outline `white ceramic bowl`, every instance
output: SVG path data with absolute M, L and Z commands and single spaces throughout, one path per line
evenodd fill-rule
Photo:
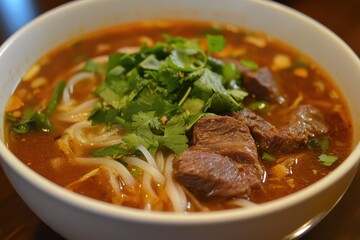
M 33 211 L 52 228 L 67 239 L 188 239 L 282 239 L 297 230 L 301 233 L 324 217 L 344 194 L 359 166 L 360 146 L 356 145 L 347 160 L 328 176 L 307 188 L 289 196 L 253 208 L 195 214 L 153 213 L 111 205 L 84 197 L 65 190 L 40 176 L 31 170 L 20 161 L 0 141 L 1 164 L 16 190 Z M 4 139 L 3 127 L 4 111 L 7 100 L 17 85 L 22 74 L 34 61 L 54 47 L 74 37 L 93 30 L 122 23 L 146 19 L 158 19 L 175 18 L 208 20 L 232 24 L 267 33 L 287 43 L 311 57 L 322 66 L 337 83 L 349 103 L 355 128 L 355 143 L 359 142 L 360 103 L 357 98 L 360 87 L 360 61 L 344 42 L 320 24 L 297 12 L 269 1 L 209 0 L 205 1 L 195 0 L 170 1 L 164 0 L 112 0 L 106 1 L 88 0 L 74 2 L 51 11 L 38 18 L 15 34 L 4 43 L 0 50 L 0 125 L 1 139 Z

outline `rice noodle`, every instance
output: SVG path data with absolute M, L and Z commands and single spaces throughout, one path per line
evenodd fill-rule
M 185 193 L 179 185 L 173 181 L 172 176 L 172 163 L 173 155 L 170 155 L 167 159 L 165 166 L 165 172 L 166 182 L 165 189 L 168 196 L 171 202 L 175 212 L 184 212 L 186 211 L 187 201 Z
M 238 198 L 239 199 L 235 199 L 228 202 L 229 204 L 233 204 L 237 206 L 244 207 L 255 207 L 259 206 L 259 205 L 246 199 Z
M 72 182 L 66 186 L 65 187 L 65 188 L 70 189 L 72 189 L 74 185 L 81 183 L 96 175 L 100 173 L 100 169 L 99 168 L 95 168 L 78 179 Z
M 90 121 L 83 121 L 77 123 L 73 125 L 65 131 L 65 134 L 69 134 L 73 141 L 74 141 L 86 146 L 99 147 L 105 147 L 113 145 L 122 143 L 123 142 L 119 136 L 118 134 L 118 130 L 116 129 L 110 130 L 112 131 L 107 131 L 105 125 L 103 128 L 100 132 L 99 135 L 93 136 L 95 135 L 89 134 L 85 135 L 84 129 L 89 129 L 93 127 Z
M 145 172 L 144 171 L 142 185 L 146 190 L 148 193 L 149 194 L 153 196 L 154 197 L 158 196 L 157 195 L 154 191 L 151 185 L 151 175 L 149 173 Z
M 98 101 L 100 101 L 96 98 L 92 99 L 88 100 L 73 108 L 69 111 L 69 107 L 70 106 L 66 105 L 59 106 L 59 110 L 64 112 L 57 115 L 56 116 L 57 119 L 64 122 L 73 123 L 86 120 L 89 116 L 92 110 L 95 106 Z
M 158 151 L 156 154 L 155 160 L 156 164 L 158 167 L 159 171 L 163 173 L 164 171 L 165 163 L 164 156 L 162 151 Z
M 71 97 L 70 97 L 74 90 L 75 85 L 81 81 L 86 79 L 91 80 L 95 80 L 95 76 L 93 73 L 87 72 L 79 72 L 72 76 L 67 83 L 63 92 L 63 94 L 62 98 L 63 104 L 68 105 L 70 104 Z
M 105 166 L 114 169 L 118 175 L 119 175 L 126 185 L 131 186 L 135 186 L 137 181 L 135 179 L 131 174 L 126 167 L 117 161 L 103 157 L 90 157 L 86 158 L 82 157 L 77 157 L 76 156 L 75 161 L 81 164 L 92 164 L 96 165 Z
M 139 158 L 133 157 L 126 157 L 122 160 L 125 162 L 134 166 L 138 167 L 144 171 L 150 174 L 154 179 L 157 183 L 161 184 L 165 182 L 165 179 L 163 175 L 159 172 L 157 168 L 155 168 L 151 165 L 145 161 Z
M 151 165 L 155 168 L 158 169 L 158 167 L 153 157 L 150 153 L 143 145 L 140 145 L 136 148 L 142 152 L 146 159 L 149 163 Z

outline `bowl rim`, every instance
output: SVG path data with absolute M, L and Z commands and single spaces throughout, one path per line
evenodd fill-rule
M 150 224 L 157 224 L 176 225 L 180 224 L 187 225 L 215 223 L 254 218 L 291 207 L 300 203 L 314 196 L 319 190 L 328 188 L 353 168 L 359 166 L 360 147 L 360 143 L 355 144 L 351 153 L 333 172 L 316 182 L 305 188 L 287 196 L 261 204 L 255 207 L 217 211 L 186 214 L 170 212 L 150 212 L 142 210 L 110 204 L 71 192 L 43 177 L 28 167 L 20 160 L 6 147 L 4 142 L 0 140 L 0 159 L 1 164 L 5 164 L 19 175 L 23 179 L 43 192 L 55 199 L 71 206 L 82 210 L 114 219 L 126 219 L 130 221 L 143 222 Z M 315 20 L 296 10 L 275 2 L 259 0 L 251 0 L 258 4 L 265 5 L 283 12 L 289 13 L 294 17 L 306 22 L 321 31 L 334 41 L 347 53 L 349 58 L 353 61 L 357 61 L 360 69 L 360 62 L 356 55 L 346 43 L 326 27 Z M 80 7 L 98 1 L 96 0 L 88 0 L 86 1 L 78 1 L 66 3 L 47 12 L 39 16 L 8 38 L 0 47 L 0 57 L 24 32 L 30 30 L 32 26 L 42 22 L 56 14 L 61 14 L 71 7 Z

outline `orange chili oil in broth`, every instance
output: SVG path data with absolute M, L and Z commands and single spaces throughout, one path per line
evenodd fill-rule
M 280 88 L 286 100 L 284 106 L 272 105 L 264 112 L 258 112 L 262 117 L 276 126 L 283 126 L 288 119 L 289 109 L 293 102 L 301 95 L 301 104 L 309 103 L 315 105 L 323 112 L 330 131 L 328 135 L 330 142 L 329 151 L 339 157 L 339 161 L 329 168 L 320 164 L 317 157 L 321 152 L 308 149 L 303 156 L 299 157 L 291 169 L 291 173 L 281 180 L 273 179 L 269 171 L 276 164 L 262 160 L 266 173 L 263 189 L 254 192 L 250 200 L 259 203 L 279 198 L 299 190 L 313 183 L 328 174 L 346 158 L 351 151 L 353 134 L 349 111 L 342 95 L 324 72 L 315 64 L 297 51 L 272 38 L 260 33 L 255 33 L 231 26 L 214 24 L 205 22 L 183 21 L 148 21 L 113 27 L 89 34 L 66 43 L 50 52 L 37 62 L 42 66 L 38 75 L 47 78 L 50 82 L 39 91 L 33 91 L 30 87 L 28 82 L 20 82 L 13 95 L 20 95 L 25 106 L 33 106 L 41 103 L 46 106 L 48 99 L 57 83 L 61 80 L 69 78 L 68 70 L 90 58 L 111 53 L 122 47 L 141 46 L 143 40 L 155 42 L 164 41 L 163 34 L 193 38 L 199 38 L 200 43 L 205 42 L 206 34 L 221 34 L 226 38 L 227 46 L 225 50 L 213 56 L 220 58 L 231 58 L 235 60 L 250 59 L 258 63 L 260 67 L 267 66 L 271 69 L 272 61 L 277 54 L 287 55 L 294 64 L 299 58 L 306 58 L 308 77 L 299 77 L 294 74 L 291 68 L 271 72 Z M 67 125 L 58 125 L 54 122 L 54 130 L 50 133 L 37 132 L 22 134 L 16 134 L 10 131 L 9 123 L 6 123 L 6 141 L 9 148 L 15 155 L 31 168 L 48 179 L 62 186 L 66 186 L 97 167 L 74 164 L 66 160 L 66 155 L 56 147 L 55 142 Z M 97 199 L 110 202 L 110 198 L 106 193 L 107 186 L 96 188 L 101 182 L 107 182 L 106 178 L 95 180 L 94 185 L 84 186 L 74 191 Z M 203 205 L 212 210 L 225 209 L 235 207 L 223 204 L 222 199 L 212 199 L 200 198 Z M 245 41 L 244 38 L 249 35 L 266 39 L 266 46 L 260 47 Z M 53 168 L 53 158 L 62 159 L 58 168 Z M 81 98 L 81 89 L 89 88 L 88 84 L 84 84 L 76 90 Z M 256 100 L 249 96 L 244 103 L 248 104 Z M 135 204 L 129 203 L 128 206 L 139 207 Z M 101 46 L 106 46 L 100 51 Z M 26 88 L 27 94 L 23 94 Z M 335 113 L 334 108 L 339 109 Z

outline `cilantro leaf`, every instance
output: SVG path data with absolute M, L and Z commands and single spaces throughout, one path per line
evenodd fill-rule
M 153 147 L 157 148 L 159 144 L 158 143 L 158 136 L 154 135 L 152 130 L 157 130 L 160 128 L 160 124 L 159 120 L 155 116 L 155 112 L 140 112 L 132 115 L 132 121 L 130 125 L 129 133 L 123 137 L 123 141 L 127 144 L 127 147 L 133 151 L 141 144 L 145 146 L 146 148 Z
M 111 146 L 107 148 L 101 149 L 95 150 L 97 151 L 92 152 L 92 155 L 95 157 L 102 157 L 109 156 L 118 159 L 128 154 L 129 153 L 127 149 L 123 148 L 120 147 L 120 144 L 116 144 L 116 145 Z
M 336 156 L 328 153 L 324 153 L 320 155 L 319 156 L 318 158 L 321 164 L 328 167 L 332 166 L 333 164 L 339 160 L 340 159 Z
M 188 141 L 187 137 L 185 135 L 186 129 L 186 125 L 185 121 L 181 115 L 179 116 L 181 117 L 175 117 L 170 120 L 166 125 L 164 130 L 164 134 L 163 136 L 159 138 L 159 144 L 166 147 L 171 150 L 175 153 L 178 154 L 186 150 L 188 147 L 187 143 Z
M 99 64 L 95 62 L 93 61 L 95 60 L 89 59 L 90 60 L 86 61 L 84 68 L 84 71 L 96 73 L 104 72 L 105 71 L 105 67 L 104 66 Z
M 218 52 L 223 50 L 225 47 L 226 42 L 225 38 L 221 35 L 206 35 L 206 37 L 208 45 L 208 53 L 209 55 L 214 52 Z

